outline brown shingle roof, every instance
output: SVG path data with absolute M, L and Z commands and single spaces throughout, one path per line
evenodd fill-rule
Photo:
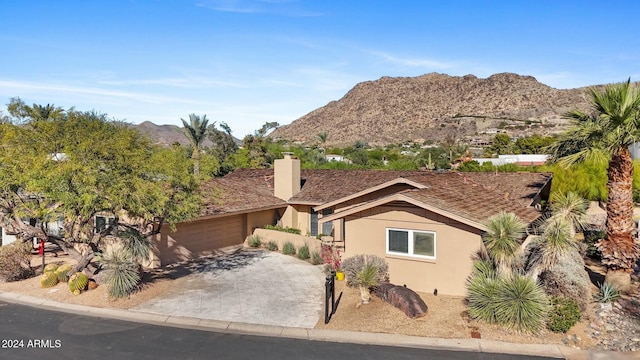
M 301 191 L 290 199 L 288 203 L 302 203 L 321 204 L 339 199 L 401 177 L 425 185 L 427 189 L 409 191 L 404 194 L 417 200 L 456 214 L 477 222 L 483 222 L 488 217 L 502 210 L 514 212 L 525 220 L 534 219 L 540 214 L 535 210 L 528 207 L 553 175 L 549 173 L 480 173 L 405 171 L 368 170 L 301 170 Z M 273 169 L 239 169 L 225 177 L 212 180 L 210 184 L 221 189 L 223 195 L 221 205 L 211 205 L 207 207 L 207 214 L 235 212 L 279 205 L 286 206 L 285 202 L 273 196 Z
M 205 184 L 205 193 L 208 194 L 201 216 L 207 216 L 252 211 L 265 208 L 286 207 L 287 203 L 273 195 L 273 177 L 268 175 L 255 173 L 251 174 L 247 173 L 246 176 L 233 176 L 213 179 Z

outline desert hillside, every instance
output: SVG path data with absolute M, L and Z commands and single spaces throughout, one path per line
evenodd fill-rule
M 461 77 L 435 73 L 415 77 L 384 77 L 378 80 L 359 83 L 342 98 L 317 109 L 285 126 L 280 127 L 270 135 L 275 138 L 306 142 L 314 141 L 319 133 L 326 132 L 328 145 L 347 145 L 359 140 L 374 145 L 402 142 L 408 140 L 425 140 L 442 141 L 446 139 L 455 139 L 471 141 L 494 134 L 497 129 L 505 130 L 515 136 L 535 133 L 548 134 L 560 131 L 566 127 L 566 120 L 562 119 L 562 114 L 574 108 L 588 110 L 584 88 L 563 90 L 553 88 L 539 82 L 533 77 L 507 73 L 496 74 L 484 79 L 471 75 Z

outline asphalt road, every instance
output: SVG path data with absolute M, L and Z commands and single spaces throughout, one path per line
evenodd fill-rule
M 551 359 L 543 357 L 520 356 L 496 354 L 417 349 L 410 348 L 336 343 L 232 334 L 152 325 L 71 314 L 0 302 L 0 359 L 155 359 L 248 359 L 252 360 L 291 359 L 419 359 L 450 360 L 455 359 L 500 360 L 515 359 L 520 360 Z

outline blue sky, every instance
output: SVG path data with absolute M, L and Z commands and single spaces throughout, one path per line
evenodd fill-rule
M 20 97 L 28 104 L 49 104 L 103 112 L 115 118 L 138 124 L 146 120 L 161 124 L 180 124 L 180 118 L 188 119 L 188 113 L 205 114 L 213 121 L 228 123 L 239 138 L 272 120 L 284 125 L 342 96 L 357 83 L 387 76 L 417 76 L 432 72 L 461 76 L 471 74 L 484 78 L 498 72 L 512 72 L 533 76 L 543 83 L 561 89 L 627 80 L 640 80 L 640 25 L 635 19 L 640 9 L 640 1 L 511 0 L 507 1 L 250 0 L 127 0 L 96 1 L 1 0 L 0 45 L 0 102 L 6 105 L 11 97 Z

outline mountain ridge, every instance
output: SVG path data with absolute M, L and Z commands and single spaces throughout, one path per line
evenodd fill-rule
M 463 140 L 481 136 L 484 131 L 503 127 L 512 128 L 513 135 L 520 136 L 529 133 L 540 133 L 546 135 L 559 132 L 566 128 L 567 122 L 561 115 L 573 109 L 588 110 L 589 104 L 585 96 L 585 88 L 567 89 L 557 89 L 539 82 L 532 76 L 509 73 L 498 73 L 483 79 L 474 75 L 454 76 L 437 73 L 430 73 L 414 77 L 382 77 L 377 80 L 365 81 L 357 84 L 342 97 L 310 112 L 288 125 L 281 126 L 270 134 L 273 138 L 304 142 L 313 142 L 319 133 L 327 132 L 326 145 L 350 145 L 357 141 L 364 141 L 374 145 L 403 142 L 409 140 L 427 140 L 436 142 L 448 140 Z

